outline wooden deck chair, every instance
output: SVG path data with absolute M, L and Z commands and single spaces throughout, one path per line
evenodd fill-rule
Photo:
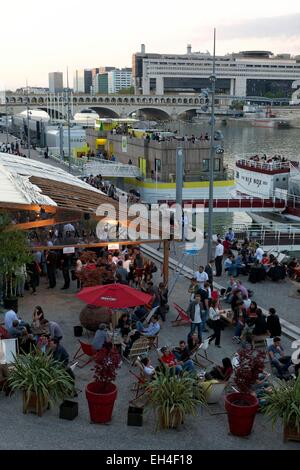
M 200 358 L 204 358 L 208 362 L 213 364 L 214 362 L 209 359 L 208 356 L 207 352 L 210 344 L 209 342 L 209 338 L 207 339 L 205 339 L 196 352 L 196 354 L 193 360 L 194 360 L 195 364 L 202 367 L 203 365 L 200 359 Z M 204 352 L 203 353 L 203 354 L 200 353 Z
M 192 322 L 188 315 L 187 314 L 178 304 L 174 303 L 174 307 L 178 314 L 178 315 L 175 321 L 172 321 L 172 325 L 173 327 L 178 326 L 182 326 L 191 324 Z
M 75 354 L 73 358 L 73 360 L 80 359 L 84 356 L 85 356 L 89 357 L 87 361 L 80 365 L 78 364 L 78 368 L 82 369 L 83 368 L 87 365 L 91 363 L 96 352 L 92 347 L 92 345 L 87 343 L 83 343 L 83 342 L 79 340 L 80 346 L 78 350 Z
M 145 386 L 148 380 L 148 379 L 144 371 L 144 368 L 139 356 L 138 356 L 134 364 L 134 365 L 138 367 L 139 371 L 138 373 L 135 372 L 131 370 L 129 370 L 130 374 L 134 376 L 136 380 L 136 382 L 134 383 L 132 391 L 135 392 L 135 397 L 133 401 L 139 399 L 145 392 Z
M 130 350 L 128 357 L 123 356 L 125 360 L 129 363 L 133 363 L 139 355 L 140 356 L 147 355 L 149 351 L 149 341 L 147 337 L 140 337 L 139 339 L 134 342 L 131 349 Z M 122 353 L 123 353 L 127 345 L 123 343 L 122 346 Z
M 156 334 L 158 335 L 152 336 L 147 336 L 146 338 L 148 339 L 149 351 L 153 350 L 154 349 L 158 349 L 159 341 L 159 333 Z

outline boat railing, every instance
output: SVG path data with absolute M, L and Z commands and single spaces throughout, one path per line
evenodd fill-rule
M 248 169 L 254 169 L 272 171 L 285 170 L 289 171 L 290 169 L 290 162 L 279 162 L 275 161 L 269 162 L 263 161 L 259 161 L 247 159 L 239 159 L 235 162 L 238 167 L 242 167 Z

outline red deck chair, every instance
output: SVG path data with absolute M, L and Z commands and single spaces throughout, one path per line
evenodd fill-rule
M 178 313 L 178 315 L 175 321 L 172 321 L 172 326 L 179 326 L 188 325 L 192 323 L 191 319 L 189 317 L 186 313 L 178 304 L 174 303 L 174 307 L 175 309 Z
M 84 343 L 79 340 L 80 346 L 73 359 L 79 359 L 83 357 L 84 356 L 88 356 L 89 359 L 81 365 L 78 365 L 79 368 L 83 368 L 87 365 L 93 361 L 93 358 L 96 352 L 92 347 L 92 345 L 90 344 Z

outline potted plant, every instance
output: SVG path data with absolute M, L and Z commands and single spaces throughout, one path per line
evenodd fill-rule
M 106 423 L 111 421 L 113 409 L 117 396 L 117 387 L 113 382 L 115 381 L 117 374 L 117 370 L 120 365 L 120 355 L 116 348 L 113 347 L 109 348 L 104 347 L 95 354 L 94 359 L 96 364 L 92 371 L 94 371 L 93 382 L 88 384 L 86 388 L 86 397 L 88 401 L 91 423 Z
M 238 391 L 225 395 L 225 408 L 227 412 L 230 430 L 231 434 L 238 436 L 246 436 L 251 433 L 256 413 L 259 407 L 259 403 L 257 398 L 251 389 L 258 379 L 259 374 L 264 368 L 265 353 L 261 351 L 256 351 L 247 349 L 243 349 L 238 352 L 238 363 L 235 372 L 234 381 Z
M 8 309 L 14 308 L 17 309 L 17 288 L 18 278 L 15 273 L 21 267 L 32 260 L 32 256 L 29 249 L 27 242 L 26 234 L 19 230 L 10 230 L 10 222 L 7 215 L 1 215 L 0 220 L 0 257 L 1 261 L 0 266 L 0 276 L 3 280 L 4 290 L 3 299 L 4 307 Z
M 282 381 L 279 385 L 273 388 L 271 393 L 264 396 L 265 402 L 261 411 L 271 418 L 274 427 L 276 422 L 279 418 L 281 419 L 284 427 L 284 443 L 288 440 L 293 440 L 300 441 L 300 374 L 297 379 L 286 382 Z
M 149 384 L 147 388 L 147 392 L 150 402 L 153 406 L 156 412 L 157 418 L 157 430 L 161 428 L 165 429 L 176 428 L 183 423 L 187 415 L 196 415 L 198 405 L 205 405 L 206 401 L 202 390 L 197 383 L 196 378 L 186 371 L 181 375 L 176 375 L 173 367 L 172 369 L 164 366 L 161 372 L 157 373 L 155 378 Z
M 50 405 L 52 406 L 65 397 L 71 396 L 74 392 L 74 379 L 68 373 L 65 368 L 61 363 L 54 360 L 51 355 L 45 354 L 38 349 L 34 349 L 28 355 L 16 355 L 14 365 L 9 375 L 8 384 L 12 391 L 21 390 L 23 393 L 23 411 L 25 414 L 29 411 L 35 412 L 41 417 L 46 408 Z

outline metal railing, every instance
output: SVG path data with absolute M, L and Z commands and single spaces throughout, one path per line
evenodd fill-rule
M 290 162 L 280 162 L 274 161 L 270 162 L 262 161 L 258 161 L 247 159 L 240 159 L 236 160 L 236 165 L 248 169 L 255 169 L 273 171 L 284 170 L 289 171 L 290 169 Z

